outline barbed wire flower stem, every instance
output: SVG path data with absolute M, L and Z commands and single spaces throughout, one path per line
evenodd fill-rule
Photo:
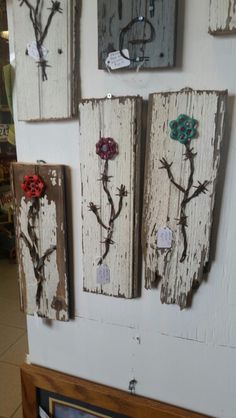
M 118 144 L 111 138 L 101 138 L 96 145 L 96 152 L 102 160 L 105 160 L 104 165 L 103 171 L 99 180 L 102 182 L 103 189 L 107 197 L 108 202 L 110 206 L 110 213 L 109 218 L 108 225 L 105 224 L 101 218 L 99 212 L 100 208 L 92 202 L 89 203 L 89 210 L 93 212 L 96 216 L 97 220 L 101 227 L 107 231 L 107 235 L 101 243 L 105 245 L 105 249 L 103 253 L 98 262 L 98 265 L 101 265 L 107 256 L 110 250 L 110 246 L 114 244 L 113 237 L 115 220 L 119 217 L 123 207 L 123 200 L 127 195 L 127 191 L 124 185 L 122 183 L 120 187 L 116 189 L 118 190 L 117 196 L 119 196 L 119 201 L 117 211 L 115 208 L 114 202 L 109 189 L 108 184 L 110 181 L 111 176 L 108 175 L 108 160 L 115 158 L 118 153 Z
M 38 53 L 39 60 L 37 62 L 38 66 L 41 67 L 42 75 L 42 81 L 46 81 L 48 79 L 47 76 L 46 68 L 49 67 L 48 62 L 44 57 L 43 50 L 43 43 L 47 36 L 49 28 L 52 22 L 53 17 L 57 13 L 62 13 L 61 2 L 57 1 L 51 0 L 51 7 L 47 9 L 50 11 L 44 30 L 42 28 L 42 24 L 40 6 L 42 4 L 42 0 L 36 0 L 36 5 L 35 7 L 31 4 L 29 0 L 18 0 L 21 6 L 25 5 L 29 10 L 29 16 L 32 23 L 33 28 L 34 32 L 36 45 Z
M 193 182 L 194 173 L 195 169 L 194 160 L 197 154 L 193 152 L 193 148 L 190 147 L 191 140 L 197 136 L 197 121 L 189 116 L 181 114 L 177 119 L 170 122 L 171 133 L 170 138 L 178 141 L 185 146 L 185 160 L 189 160 L 190 170 L 188 179 L 188 183 L 186 188 L 176 182 L 173 175 L 171 168 L 174 162 L 168 163 L 166 159 L 162 158 L 160 161 L 162 165 L 159 169 L 165 169 L 172 184 L 184 195 L 180 205 L 180 217 L 176 219 L 181 227 L 181 231 L 183 238 L 183 249 L 182 254 L 180 260 L 181 264 L 186 259 L 188 246 L 187 232 L 186 230 L 188 226 L 187 222 L 187 218 L 186 210 L 187 206 L 192 199 L 198 197 L 201 193 L 205 194 L 207 191 L 207 186 L 210 182 L 206 180 L 202 183 L 198 181 L 198 186 L 193 186 Z M 190 194 L 192 187 L 196 189 L 192 194 Z

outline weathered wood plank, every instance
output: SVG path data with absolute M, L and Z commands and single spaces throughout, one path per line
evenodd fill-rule
M 80 93 L 78 56 L 79 52 L 78 39 L 80 11 L 80 0 L 65 1 L 65 0 L 60 1 L 62 11 L 54 14 L 46 36 L 43 45 L 48 52 L 45 58 L 48 65 L 45 69 L 47 78 L 44 82 L 42 79 L 42 67 L 37 64 L 38 59 L 31 58 L 27 51 L 27 44 L 32 43 L 35 39 L 35 35 L 32 23 L 29 16 L 29 9 L 24 2 L 20 8 L 20 1 L 14 0 L 13 5 L 14 33 L 14 38 L 16 61 L 16 68 L 17 112 L 19 120 L 33 120 L 70 118 L 77 114 L 77 104 Z M 50 0 L 40 1 L 39 14 L 39 19 L 43 31 L 46 26 L 52 4 Z M 36 0 L 30 0 L 30 4 L 34 7 L 36 6 Z
M 216 35 L 223 35 L 229 33 L 236 33 L 236 0 L 210 0 L 209 19 L 209 33 Z
M 119 297 L 131 298 L 137 296 L 138 268 L 138 255 L 139 241 L 138 236 L 139 208 L 139 169 L 140 147 L 141 115 L 141 98 L 125 97 L 124 98 L 104 99 L 82 101 L 79 105 L 80 131 L 80 150 L 82 194 L 82 222 L 83 258 L 84 290 Z M 112 160 L 107 160 L 108 168 L 106 173 L 109 177 L 109 182 L 99 181 L 104 174 L 106 160 L 101 159 L 96 153 L 96 145 L 101 138 L 111 138 L 118 144 L 118 154 Z M 114 207 L 115 214 L 117 213 L 121 196 L 122 184 L 126 189 L 122 201 L 122 206 L 119 216 L 111 223 L 112 211 L 108 195 L 105 189 L 109 190 Z M 109 268 L 110 276 L 105 284 L 103 279 L 96 277 L 100 262 Z M 98 207 L 97 213 L 109 230 L 104 229 L 98 222 L 95 211 L 91 206 L 91 202 Z M 105 241 L 108 237 L 112 229 L 111 242 L 107 256 L 102 260 L 106 247 Z
M 220 157 L 220 146 L 222 139 L 227 92 L 203 91 L 194 91 L 190 89 L 185 89 L 181 92 L 152 94 L 150 98 L 149 119 L 149 128 L 146 159 L 143 229 L 143 248 L 145 260 L 145 287 L 150 288 L 157 285 L 161 279 L 161 302 L 166 303 L 175 303 L 184 309 L 189 303 L 193 288 L 201 283 L 204 269 L 209 257 L 209 246 L 217 175 Z M 170 138 L 172 131 L 169 124 L 171 120 L 176 120 L 179 115 L 186 115 L 196 120 L 198 136 L 185 146 L 177 141 Z M 168 244 L 168 235 L 163 237 L 167 242 L 162 246 L 159 240 L 163 228 L 169 228 L 167 232 L 172 233 L 171 248 Z M 187 241 L 186 257 L 183 256 L 184 246 L 184 233 Z M 183 203 L 184 198 L 189 199 L 195 191 L 195 197 Z M 185 190 L 178 189 L 178 185 Z
M 124 36 L 123 48 L 129 50 L 130 57 L 141 57 L 145 56 L 150 59 L 143 62 L 141 68 L 173 67 L 175 63 L 175 48 L 176 26 L 176 0 L 142 0 L 138 1 L 130 0 L 121 0 L 117 1 L 105 0 L 98 0 L 98 51 L 99 69 L 106 69 L 106 59 L 109 53 L 115 51 L 119 51 L 119 40 L 121 31 L 134 19 L 140 16 L 145 17 L 148 21 L 140 23 L 136 22 L 132 24 L 130 28 Z M 144 43 L 131 42 L 150 38 L 151 32 L 151 24 L 154 31 L 153 41 Z M 130 62 L 128 69 L 136 68 L 140 65 L 140 61 L 136 62 Z
M 57 165 L 49 165 L 43 164 L 38 165 L 15 163 L 12 166 L 12 184 L 15 206 L 15 223 L 18 263 L 19 283 L 22 309 L 28 314 L 32 314 L 36 313 L 42 317 L 66 321 L 69 319 L 67 256 L 66 221 L 65 212 L 65 190 L 64 167 Z M 41 197 L 27 197 L 21 186 L 24 182 L 24 175 L 37 175 L 43 180 L 45 187 Z

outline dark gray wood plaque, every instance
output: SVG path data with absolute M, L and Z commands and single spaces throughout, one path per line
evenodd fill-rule
M 140 69 L 147 68 L 173 67 L 175 63 L 175 55 L 176 21 L 177 0 L 98 0 L 98 63 L 99 69 L 107 69 L 106 62 L 109 53 L 123 49 L 128 49 L 131 60 L 129 65 L 124 69 L 134 69 L 140 66 Z M 119 34 L 123 31 L 123 36 Z M 147 56 L 147 60 L 142 59 Z

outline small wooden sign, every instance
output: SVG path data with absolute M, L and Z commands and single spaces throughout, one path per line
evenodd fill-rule
M 119 0 L 115 1 L 107 0 L 98 0 L 98 53 L 99 69 L 103 69 L 114 70 L 119 69 L 152 68 L 173 67 L 175 63 L 176 25 L 176 16 L 177 4 L 176 0 L 139 0 L 137 3 L 132 0 Z
M 37 0 L 21 1 L 13 0 L 13 19 L 16 66 L 17 115 L 19 120 L 29 121 L 34 120 L 61 119 L 70 118 L 77 114 L 77 102 L 80 94 L 79 87 L 79 66 L 78 59 L 79 49 L 78 44 L 80 0 L 63 1 Z
M 67 250 L 65 206 L 65 178 L 63 166 L 42 164 L 38 165 L 18 163 L 13 163 L 12 168 L 12 184 L 15 208 L 15 222 L 20 292 L 22 309 L 28 314 L 36 314 L 41 317 L 65 321 L 69 320 L 68 283 L 68 276 L 67 267 L 68 261 Z
M 125 97 L 121 98 L 90 100 L 82 101 L 79 105 L 80 131 L 80 150 L 82 194 L 82 237 L 83 259 L 84 290 L 91 292 L 120 297 L 131 298 L 137 296 L 138 273 L 139 227 L 139 167 L 141 123 L 141 99 L 134 97 Z
M 211 91 L 194 91 L 190 89 L 185 89 L 179 92 L 158 93 L 151 95 L 150 102 L 145 174 L 144 210 L 143 221 L 143 247 L 145 262 L 145 287 L 149 289 L 161 282 L 161 302 L 166 303 L 176 303 L 183 309 L 189 304 L 193 288 L 201 284 L 204 268 L 209 259 L 210 238 L 217 176 L 220 158 L 220 149 L 223 133 L 227 92 Z
M 209 15 L 209 33 L 213 35 L 223 35 L 232 33 L 236 33 L 236 13 L 235 2 L 231 0 L 210 0 Z

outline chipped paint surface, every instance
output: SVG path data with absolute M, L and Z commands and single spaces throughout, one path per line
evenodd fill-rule
M 137 295 L 137 288 L 138 240 L 134 239 L 138 226 L 138 170 L 140 130 L 140 117 L 141 103 L 140 99 L 123 97 L 109 100 L 88 100 L 81 102 L 79 106 L 80 122 L 80 148 L 82 195 L 82 222 L 84 291 L 120 297 L 131 298 Z M 96 154 L 96 144 L 101 137 L 112 137 L 118 145 L 119 152 L 116 158 L 109 161 L 109 177 L 108 187 L 114 202 L 117 211 L 119 199 L 117 188 L 124 184 L 128 193 L 123 200 L 123 207 L 114 224 L 114 230 L 112 239 L 114 242 L 111 246 L 105 262 L 110 270 L 110 282 L 105 284 L 98 283 L 97 278 L 98 263 L 104 251 L 104 239 L 106 232 L 99 224 L 94 214 L 88 209 L 91 201 L 100 208 L 99 213 L 105 224 L 108 226 L 111 208 L 100 180 L 104 165 L 104 161 Z
M 64 215 L 64 203 L 62 199 L 64 195 L 64 184 L 59 186 L 59 179 L 63 180 L 64 171 L 62 166 L 55 166 L 54 170 L 45 165 L 34 166 L 17 163 L 13 165 L 13 188 L 15 197 L 16 215 L 16 232 L 19 267 L 19 278 L 22 307 L 26 313 L 31 314 L 37 313 L 40 317 L 65 321 L 69 319 L 68 294 L 67 284 L 68 280 L 67 271 L 66 230 Z M 19 186 L 19 178 L 22 178 L 24 172 L 39 172 L 41 177 L 44 179 L 46 186 L 45 195 L 38 200 L 37 213 L 34 217 L 34 222 L 30 224 L 34 227 L 29 229 L 29 210 L 32 206 L 32 201 L 23 195 L 25 194 Z M 41 272 L 43 277 L 42 286 L 42 291 L 40 295 L 40 303 L 37 304 L 36 296 L 38 287 L 37 279 L 34 267 L 38 269 L 35 256 L 31 256 L 29 245 L 35 245 L 32 241 L 32 228 L 36 237 L 37 246 L 36 250 L 39 260 L 48 250 L 56 248 L 45 258 Z M 22 233 L 25 238 L 22 238 Z
M 56 211 L 55 202 L 49 203 L 46 196 L 42 198 L 41 205 L 40 216 L 35 229 L 41 231 L 39 241 L 39 256 L 41 257 L 47 249 L 56 244 L 56 231 L 57 227 L 56 220 Z M 52 316 L 51 302 L 53 297 L 56 293 L 57 283 L 59 279 L 59 274 L 56 261 L 56 253 L 54 252 L 46 260 L 44 269 L 45 281 L 43 284 L 43 294 L 41 300 L 40 312 L 37 313 L 41 316 L 50 317 Z M 31 279 L 27 281 L 26 288 L 28 302 L 27 306 L 28 313 L 38 312 L 35 297 L 37 289 L 37 282 L 34 275 L 33 264 L 29 253 L 29 249 L 21 238 L 19 242 L 19 247 L 23 262 L 24 276 Z M 22 196 L 20 208 L 20 215 L 19 224 L 27 237 L 30 241 L 30 238 L 27 232 L 27 224 L 28 222 L 27 215 L 32 202 L 27 201 Z
M 236 33 L 236 0 L 210 0 L 209 23 L 209 33 L 216 35 L 223 35 L 229 33 Z
M 42 79 L 41 72 L 37 70 L 37 62 L 25 53 L 27 44 L 35 39 L 34 29 L 30 19 L 28 6 L 24 5 L 21 7 L 20 1 L 13 1 L 12 5 L 13 9 L 14 31 L 14 42 L 17 70 L 15 82 L 18 113 L 19 120 L 43 120 L 71 118 L 77 114 L 77 101 L 80 96 L 80 82 L 79 77 L 80 67 L 78 64 L 79 54 L 78 39 L 79 41 L 80 4 L 80 0 L 72 0 L 69 2 L 63 2 L 63 13 L 56 13 L 52 20 L 44 42 L 44 45 L 48 52 L 47 58 L 50 68 L 46 84 Z M 40 11 L 42 29 L 44 29 L 48 18 L 51 1 L 47 0 L 41 2 Z M 37 4 L 33 0 L 32 5 Z M 29 94 L 24 94 L 26 90 Z
M 176 303 L 182 308 L 188 306 L 193 287 L 197 286 L 202 280 L 203 270 L 209 258 L 209 247 L 216 180 L 219 165 L 220 151 L 224 121 L 226 92 L 197 92 L 187 90 L 175 93 L 152 94 L 149 118 L 149 124 L 150 134 L 147 145 L 145 184 L 143 230 L 143 245 L 145 260 L 145 282 L 146 288 L 156 287 L 161 280 L 161 302 L 166 303 Z M 184 262 L 180 262 L 183 246 L 183 237 L 181 233 L 181 228 L 178 224 L 182 194 L 169 180 L 166 170 L 161 169 L 160 159 L 165 158 L 169 163 L 173 163 L 171 169 L 176 182 L 184 187 L 188 184 L 189 172 L 189 161 L 184 158 L 185 149 L 179 142 L 170 139 L 170 133 L 169 122 L 177 118 L 181 114 L 189 115 L 198 121 L 198 130 L 199 136 L 191 141 L 191 146 L 197 154 L 194 160 L 194 169 L 193 186 L 208 179 L 207 192 L 190 201 L 186 209 L 187 223 L 188 227 L 186 228 L 188 244 L 187 256 Z M 167 249 L 157 249 L 156 237 L 158 228 L 167 227 L 173 231 L 173 238 L 172 247 Z

